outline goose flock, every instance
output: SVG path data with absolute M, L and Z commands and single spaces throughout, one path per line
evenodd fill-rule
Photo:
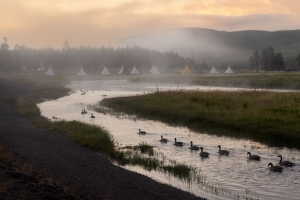
M 283 168 L 282 166 L 287 167 L 292 167 L 296 164 L 289 161 L 282 161 L 282 155 L 278 155 L 278 157 L 280 157 L 279 165 L 274 165 L 271 163 L 268 164 L 270 171 L 277 172 L 282 172 Z M 198 145 L 193 145 L 193 143 L 191 140 L 189 149 L 192 150 L 196 151 L 200 150 L 199 156 L 202 158 L 207 158 L 209 157 L 209 153 L 204 151 L 203 147 L 199 147 Z M 261 157 L 257 155 L 253 155 L 249 152 L 247 152 L 248 160 L 253 160 L 260 161 Z M 219 155 L 224 155 L 229 156 L 229 153 L 231 153 L 227 150 L 223 150 L 221 149 L 221 145 L 218 145 L 217 148 L 219 148 L 219 152 L 218 150 Z M 177 140 L 177 138 L 175 138 L 175 140 L 174 145 L 178 147 L 183 147 L 183 145 L 184 143 Z M 159 141 L 163 143 L 167 143 L 169 140 L 165 138 L 161 135 L 161 139 Z M 140 128 L 137 134 L 146 135 L 146 131 L 142 131 Z

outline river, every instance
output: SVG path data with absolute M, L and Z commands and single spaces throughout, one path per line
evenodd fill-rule
M 133 84 L 124 80 L 111 81 L 107 80 L 103 81 L 96 81 L 72 82 L 67 86 L 75 91 L 69 95 L 56 100 L 46 101 L 38 105 L 41 111 L 42 115 L 51 119 L 55 118 L 67 120 L 76 120 L 87 123 L 94 124 L 101 126 L 108 130 L 113 136 L 120 146 L 124 146 L 137 145 L 143 141 L 156 147 L 155 149 L 169 159 L 174 160 L 179 163 L 190 165 L 196 169 L 205 181 L 200 182 L 187 182 L 163 173 L 155 171 L 148 171 L 136 166 L 125 166 L 126 169 L 138 172 L 158 181 L 190 192 L 198 196 L 205 197 L 209 199 L 285 199 L 298 200 L 300 196 L 300 151 L 296 149 L 269 147 L 259 143 L 247 140 L 213 136 L 205 133 L 196 133 L 184 127 L 172 126 L 156 121 L 141 119 L 134 120 L 135 117 L 126 115 L 118 116 L 98 113 L 90 109 L 92 105 L 95 105 L 104 98 L 124 96 L 141 95 L 151 92 L 174 90 L 201 90 L 205 91 L 214 90 L 223 90 L 234 91 L 250 89 L 206 87 L 168 84 L 161 85 Z M 271 172 L 268 167 L 268 163 L 278 164 L 279 160 L 278 155 L 282 155 L 284 160 L 289 160 L 297 164 L 293 167 L 285 167 L 282 173 L 275 172 Z M 199 155 L 199 151 L 192 151 L 189 149 L 191 140 L 194 144 L 201 146 L 211 155 L 206 159 L 201 159 Z M 247 159 L 247 152 L 261 156 L 261 161 L 251 161 Z M 229 156 L 220 156 L 218 153 L 218 145 L 230 152 Z M 175 137 L 180 141 L 184 143 L 183 147 L 177 147 L 173 145 Z M 168 139 L 169 143 L 161 143 L 160 140 L 161 135 Z M 137 134 L 139 128 L 146 131 L 147 135 L 141 135 Z M 89 114 L 83 115 L 81 114 L 82 109 L 86 109 Z M 93 113 L 95 120 L 89 117 Z

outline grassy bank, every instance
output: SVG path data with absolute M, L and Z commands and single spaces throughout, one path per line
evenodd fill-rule
M 298 123 L 300 118 L 300 93 L 284 93 L 247 91 L 239 92 L 228 92 L 216 91 L 214 92 L 167 92 L 151 94 L 140 96 L 105 99 L 100 104 L 109 107 L 120 112 L 124 112 L 155 120 L 160 120 L 173 125 L 179 125 L 186 126 L 196 131 L 206 131 L 213 134 L 231 136 L 239 138 L 246 138 L 261 142 L 270 145 L 300 148 L 300 124 Z
M 33 95 L 23 96 L 19 97 L 14 100 L 20 114 L 33 123 L 37 127 L 46 129 L 65 133 L 71 138 L 82 145 L 94 150 L 102 152 L 113 158 L 118 158 L 118 152 L 114 148 L 114 143 L 113 139 L 109 133 L 104 129 L 100 127 L 92 125 L 85 124 L 77 121 L 52 121 L 42 116 L 38 107 L 37 108 L 37 103 L 43 102 L 43 99 L 56 99 L 62 96 L 67 95 L 70 90 L 59 86 L 53 86 L 49 84 L 44 85 L 33 86 Z
M 278 89 L 300 89 L 300 74 L 296 73 L 270 73 L 258 72 L 260 73 L 255 73 L 217 74 L 199 74 L 183 75 L 179 74 L 175 75 L 172 74 L 168 75 L 155 76 L 139 77 L 135 77 L 128 80 L 135 83 L 146 82 L 150 84 L 157 85 L 164 83 L 172 83 L 180 86 L 183 84 L 187 84 L 207 86 L 230 87 L 238 87 L 255 88 Z
M 102 127 L 87 124 L 76 121 L 52 121 L 42 116 L 36 104 L 41 102 L 43 98 L 47 97 L 47 99 L 55 99 L 59 97 L 67 95 L 70 90 L 57 86 L 43 85 L 45 86 L 33 87 L 33 94 L 31 95 L 19 97 L 10 102 L 17 106 L 19 112 L 23 116 L 37 127 L 60 132 L 67 134 L 72 139 L 82 145 L 93 150 L 101 152 L 105 154 L 114 161 L 122 165 L 127 165 L 140 166 L 147 170 L 158 170 L 167 173 L 184 180 L 189 179 L 194 175 L 191 167 L 184 164 L 179 164 L 175 162 L 167 163 L 163 162 L 156 157 L 158 156 L 154 154 L 153 147 L 145 143 L 142 143 L 136 146 L 121 150 L 117 148 L 111 134 Z

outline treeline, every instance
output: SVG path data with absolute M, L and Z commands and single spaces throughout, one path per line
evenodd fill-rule
M 137 67 L 140 69 L 150 70 L 153 65 L 162 68 L 166 66 L 172 69 L 183 69 L 186 64 L 193 68 L 196 68 L 196 63 L 191 59 L 180 56 L 175 52 L 161 52 L 147 49 L 136 46 L 132 47 L 118 48 L 107 47 L 96 48 L 80 46 L 79 48 L 71 47 L 68 41 L 66 41 L 61 49 L 56 49 L 51 47 L 39 49 L 30 48 L 23 45 L 15 45 L 14 49 L 9 51 L 9 46 L 6 37 L 1 45 L 0 54 L 0 70 L 5 71 L 12 71 L 17 70 L 22 66 L 26 66 L 26 68 L 37 69 L 42 62 L 45 67 L 50 67 L 64 69 L 83 67 L 91 71 L 102 70 L 104 66 L 110 69 L 118 69 L 122 66 L 128 68 Z
M 263 48 L 260 53 L 257 49 L 256 49 L 253 54 L 253 55 L 249 57 L 249 64 L 251 71 L 254 70 L 258 71 L 260 70 L 264 70 L 265 72 L 274 71 L 281 71 L 285 70 L 285 64 L 283 56 L 281 52 L 275 53 L 274 49 L 272 46 L 269 48 Z

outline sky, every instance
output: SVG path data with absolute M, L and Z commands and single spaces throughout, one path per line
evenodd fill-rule
M 77 47 L 81 45 L 95 47 L 108 46 L 113 39 L 134 35 L 152 33 L 168 29 L 194 27 L 228 31 L 251 30 L 266 30 L 270 31 L 281 30 L 291 30 L 300 29 L 300 0 L 0 0 L 0 38 L 6 37 L 8 44 L 12 47 L 16 44 L 24 44 L 29 47 L 38 48 L 47 47 L 51 46 L 57 48 L 61 48 L 66 40 L 72 46 Z

